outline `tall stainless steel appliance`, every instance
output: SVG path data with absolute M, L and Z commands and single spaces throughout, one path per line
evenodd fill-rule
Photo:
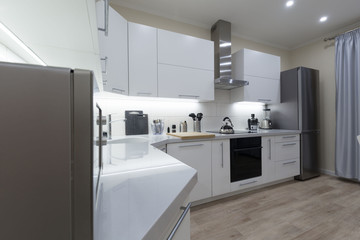
M 101 127 L 97 126 L 96 115 L 102 111 L 93 102 L 93 74 L 89 71 L 19 64 L 0 63 L 0 107 L 1 111 L 0 124 L 1 135 L 0 146 L 0 213 L 1 239 L 14 240 L 22 239 L 53 240 L 71 239 L 76 240 L 93 240 L 95 227 L 94 217 L 97 186 L 101 169 L 101 139 L 99 144 L 94 141 L 101 131 Z
M 303 67 L 298 67 L 293 69 L 281 72 L 281 103 L 272 106 L 272 120 L 273 128 L 278 129 L 301 130 L 300 158 L 300 175 L 296 177 L 296 179 L 303 180 L 319 176 L 320 172 L 318 149 L 319 149 L 319 135 L 320 131 L 319 122 L 319 71 L 317 70 Z

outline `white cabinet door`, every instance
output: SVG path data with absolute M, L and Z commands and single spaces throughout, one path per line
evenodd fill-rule
M 207 100 L 214 100 L 214 80 L 213 71 L 190 68 L 162 64 L 158 64 L 158 97 L 181 98 L 185 98 Z
M 102 66 L 104 90 L 106 91 L 128 95 L 128 56 L 127 21 L 113 9 L 109 6 L 109 25 L 108 36 L 105 36 L 103 31 L 98 31 L 100 50 L 101 62 Z M 104 5 L 102 0 L 96 3 L 98 21 L 98 25 L 100 28 L 104 27 Z
M 216 196 L 230 192 L 230 140 L 222 140 L 218 141 L 212 141 L 212 196 Z
M 244 75 L 255 76 L 266 78 L 275 79 L 280 79 L 280 57 L 278 56 L 273 55 L 248 49 L 244 49 Z
M 244 76 L 243 80 L 249 81 L 249 85 L 240 88 L 232 89 L 231 92 L 231 99 L 233 102 L 244 101 L 257 102 L 261 102 L 269 104 L 274 103 L 280 103 L 280 80 L 250 76 Z
M 278 180 L 282 179 L 296 176 L 300 174 L 300 161 L 298 157 L 297 159 L 293 159 L 287 160 L 278 161 L 275 163 L 276 167 L 275 168 L 276 173 L 275 175 Z
M 274 143 L 274 137 L 262 137 L 262 169 L 263 183 L 266 183 L 274 181 L 276 177 L 275 176 L 275 155 L 274 148 L 275 150 Z
M 156 97 L 157 95 L 157 29 L 155 28 L 139 24 L 128 22 L 128 33 L 129 55 L 129 95 L 134 96 L 147 96 Z
M 231 90 L 231 99 L 233 102 L 246 101 L 268 103 L 266 104 L 275 103 L 280 103 L 280 57 L 260 52 L 247 49 L 243 49 L 233 54 L 233 78 L 241 80 L 245 80 L 249 82 L 249 85 Z
M 264 78 L 275 79 L 280 80 L 280 57 L 273 55 L 248 49 L 242 49 L 232 55 L 233 67 L 233 76 L 240 79 L 244 77 L 245 75 L 250 76 L 255 76 Z
M 167 153 L 172 156 L 176 158 L 182 162 L 197 170 L 198 181 L 190 194 L 189 199 L 190 202 L 211 197 L 211 141 L 197 141 L 199 142 L 176 143 L 167 145 Z
M 158 58 L 159 63 L 200 69 L 209 70 L 213 71 L 214 67 L 214 46 L 212 41 L 207 40 L 194 37 L 182 34 L 159 29 L 158 32 Z

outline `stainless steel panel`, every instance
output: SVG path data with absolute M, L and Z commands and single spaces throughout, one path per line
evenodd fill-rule
M 12 240 L 26 239 L 47 240 L 58 240 L 71 239 L 71 122 L 71 88 L 70 69 L 64 69 L 18 64 L 0 63 L 0 108 L 2 112 L 0 120 L 1 137 L 0 142 L 0 213 L 1 239 Z
M 93 96 L 92 92 L 93 88 L 93 75 L 91 71 L 78 70 L 74 70 L 73 79 L 73 240 L 84 240 L 93 239 L 93 146 L 94 142 L 93 129 Z
M 300 118 L 299 129 L 302 130 L 315 130 L 319 129 L 319 121 L 318 117 L 319 109 L 319 72 L 320 71 L 308 68 L 300 67 L 299 72 L 299 105 Z
M 281 85 L 281 104 L 276 104 L 269 107 L 271 110 L 271 115 L 272 125 L 274 129 L 280 129 L 299 130 L 299 116 L 298 93 L 298 74 L 297 68 L 286 71 L 281 72 L 281 79 L 280 77 Z
M 305 132 L 301 133 L 300 152 L 300 175 L 296 177 L 296 179 L 301 180 L 306 180 L 315 177 L 320 176 L 320 170 L 319 151 L 319 147 L 318 143 L 319 139 L 319 131 L 308 131 L 310 132 Z

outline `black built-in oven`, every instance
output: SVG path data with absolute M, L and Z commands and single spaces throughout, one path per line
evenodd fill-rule
M 245 138 L 238 138 L 230 139 L 230 149 L 231 154 L 230 158 L 231 162 L 231 182 L 235 182 L 253 178 L 258 177 L 262 175 L 261 152 L 262 147 L 261 146 L 261 137 L 249 137 Z

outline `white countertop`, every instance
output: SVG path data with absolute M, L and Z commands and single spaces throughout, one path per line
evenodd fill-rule
M 184 164 L 172 157 L 152 146 L 148 137 L 131 136 L 110 141 L 103 149 L 105 162 L 99 190 L 99 194 L 95 214 L 95 226 L 96 226 L 94 239 L 99 240 L 113 240 L 158 239 L 167 226 L 168 222 L 163 219 L 174 216 L 177 212 L 180 205 L 184 203 L 190 192 L 196 183 L 197 179 L 196 170 Z
M 104 147 L 104 167 L 100 185 L 95 215 L 95 240 L 112 240 L 159 239 L 166 229 L 168 222 L 167 218 L 174 216 L 180 206 L 185 201 L 197 180 L 196 170 L 186 165 L 156 148 L 162 145 L 170 143 L 185 142 L 181 139 L 163 134 L 155 136 L 151 135 L 126 136 L 109 141 L 108 145 Z M 228 134 L 216 134 L 215 138 L 187 140 L 185 141 L 196 141 L 262 136 L 272 136 L 290 134 L 299 134 L 301 131 L 287 130 L 261 130 L 256 133 Z

